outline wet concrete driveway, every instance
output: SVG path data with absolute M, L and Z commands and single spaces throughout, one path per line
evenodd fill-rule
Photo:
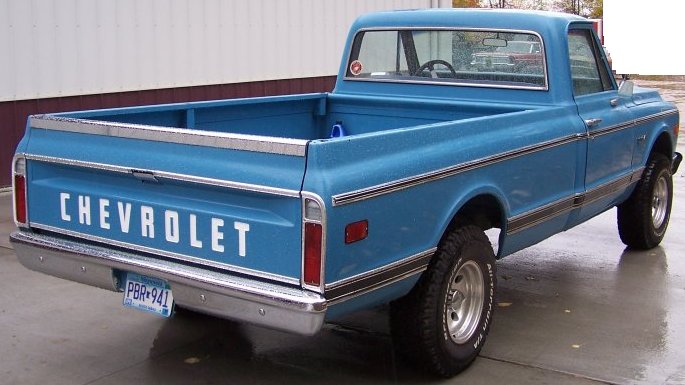
M 505 259 L 498 264 L 499 298 L 490 335 L 481 355 L 468 370 L 451 380 L 438 380 L 418 373 L 394 355 L 384 308 L 359 313 L 339 323 L 327 326 L 318 336 L 304 338 L 183 311 L 168 320 L 122 308 L 120 295 L 31 272 L 21 267 L 7 241 L 7 235 L 14 227 L 8 216 L 11 205 L 8 193 L 0 197 L 0 384 L 204 384 L 361 383 L 540 384 L 685 384 L 685 167 L 674 176 L 675 195 L 670 227 L 662 246 L 647 252 L 626 252 L 618 237 L 613 209 L 585 224 Z M 668 97 L 679 102 L 681 112 L 685 110 L 685 86 L 660 83 Z M 678 151 L 685 152 L 683 134 Z

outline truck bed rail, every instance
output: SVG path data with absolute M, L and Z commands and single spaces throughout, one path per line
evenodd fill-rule
M 29 125 L 34 128 L 115 137 L 174 143 L 257 152 L 304 157 L 308 140 L 288 138 L 230 133 L 183 128 L 167 127 L 125 123 L 116 123 L 105 121 L 71 118 L 49 115 L 34 115 L 29 117 Z

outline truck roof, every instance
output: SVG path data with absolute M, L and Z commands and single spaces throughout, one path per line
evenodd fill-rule
M 444 27 L 481 28 L 496 28 L 522 30 L 530 30 L 542 33 L 547 30 L 557 31 L 564 30 L 572 22 L 590 22 L 588 19 L 574 15 L 556 12 L 504 9 L 476 8 L 441 8 L 437 9 L 403 10 L 371 13 L 359 16 L 352 29 L 402 26 L 439 28 Z

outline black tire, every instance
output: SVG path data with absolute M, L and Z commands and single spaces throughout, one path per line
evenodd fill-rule
M 654 154 L 649 159 L 641 179 L 629 199 L 618 206 L 617 219 L 619 234 L 622 242 L 630 248 L 644 250 L 656 247 L 663 239 L 669 222 L 672 203 L 673 190 L 671 170 L 671 164 L 668 158 L 661 154 Z
M 491 324 L 494 307 L 496 285 L 495 258 L 492 247 L 487 237 L 479 227 L 470 225 L 456 228 L 440 244 L 426 271 L 409 294 L 403 298 L 392 303 L 390 315 L 393 340 L 399 352 L 413 363 L 419 364 L 423 369 L 443 377 L 451 377 L 465 369 L 477 356 L 483 345 Z

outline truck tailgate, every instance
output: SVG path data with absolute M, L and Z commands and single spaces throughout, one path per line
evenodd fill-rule
M 300 192 L 305 166 L 305 141 L 217 133 L 64 119 L 33 117 L 30 121 L 30 135 L 22 150 L 26 159 L 28 215 L 30 227 L 186 262 L 294 284 L 300 283 L 302 215 Z

